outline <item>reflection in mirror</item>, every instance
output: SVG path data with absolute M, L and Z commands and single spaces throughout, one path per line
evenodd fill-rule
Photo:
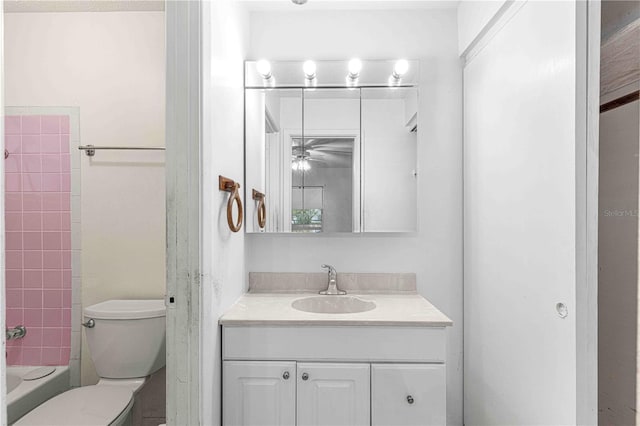
M 300 182 L 298 188 L 303 207 L 321 211 L 314 216 L 322 218 L 322 224 L 311 232 L 358 232 L 360 225 L 359 215 L 360 209 L 360 161 L 359 150 L 360 128 L 360 89 L 305 89 L 303 93 L 303 138 L 294 138 L 292 156 L 294 176 L 299 177 L 293 181 Z M 322 204 L 309 207 L 311 199 L 315 200 L 322 199 Z M 292 232 L 309 232 L 294 225 Z M 319 188 L 322 189 L 322 198 L 318 197 Z
M 305 88 L 246 88 L 245 121 L 246 200 L 251 200 L 251 189 L 265 193 L 267 215 L 265 228 L 260 228 L 257 222 L 257 202 L 248 202 L 246 208 L 246 232 L 295 233 L 381 232 L 415 232 L 417 227 L 417 148 L 418 92 L 416 87 L 385 87 Z
M 362 232 L 414 232 L 417 228 L 417 120 L 418 100 L 416 88 L 362 88 L 362 111 L 363 215 Z
M 300 186 L 294 186 L 292 190 L 292 232 L 352 232 L 353 176 L 353 153 L 356 137 L 322 136 L 310 136 L 303 138 L 294 138 L 292 148 L 292 165 L 294 182 L 301 182 Z
M 295 135 L 302 135 L 302 89 L 256 89 L 245 91 L 245 161 L 246 165 L 245 190 L 249 191 L 253 188 L 264 193 L 267 211 L 265 227 L 261 229 L 257 222 L 257 203 L 246 203 L 246 232 L 291 232 L 292 214 L 292 187 L 302 185 L 301 176 L 294 176 L 292 172 L 292 140 Z

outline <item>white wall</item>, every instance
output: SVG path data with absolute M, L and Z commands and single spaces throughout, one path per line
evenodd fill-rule
M 239 181 L 244 189 L 243 127 L 244 121 L 243 63 L 246 43 L 246 16 L 229 0 L 212 2 L 203 2 L 203 89 L 202 216 L 202 263 L 201 366 L 202 425 L 215 425 L 220 423 L 221 393 L 221 342 L 218 323 L 219 316 L 245 292 L 244 245 L 244 228 L 238 233 L 230 232 L 226 219 L 227 192 L 218 191 L 218 174 Z M 248 203 L 253 201 L 248 198 L 242 198 Z
M 636 394 L 637 390 L 636 375 L 629 372 L 636 371 L 638 330 L 638 160 L 640 129 L 640 102 L 636 101 L 600 114 L 600 151 L 598 263 L 599 267 L 598 317 L 599 327 L 598 345 L 599 349 L 598 381 L 599 391 L 599 425 L 635 424 Z
M 78 106 L 80 113 L 80 140 L 85 145 L 164 146 L 165 71 L 164 12 L 111 12 L 104 13 L 5 13 L 5 103 L 9 106 Z M 84 306 L 111 298 L 162 298 L 165 291 L 165 225 L 164 154 L 160 152 L 107 152 L 101 151 L 91 161 L 83 155 L 81 159 L 82 196 L 81 200 L 82 232 L 82 302 Z M 97 378 L 85 345 L 82 360 L 82 384 L 96 383 Z
M 363 59 L 415 58 L 421 60 L 418 150 L 418 200 L 419 216 L 417 233 L 405 235 L 315 236 L 247 235 L 247 271 L 319 271 L 320 263 L 330 263 L 342 272 L 417 272 L 419 292 L 455 321 L 448 333 L 448 424 L 453 425 L 462 424 L 462 260 L 461 101 L 462 93 L 460 61 L 457 54 L 456 9 L 443 10 L 365 11 L 255 12 L 250 15 L 251 35 L 248 59 L 266 58 L 270 60 L 301 59 L 346 59 L 357 56 Z

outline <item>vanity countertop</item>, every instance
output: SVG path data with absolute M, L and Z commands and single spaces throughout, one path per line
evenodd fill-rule
M 333 313 L 313 313 L 301 311 L 293 308 L 292 304 L 295 300 L 319 295 L 315 293 L 247 293 L 238 300 L 219 320 L 219 324 L 226 326 L 270 325 L 282 325 L 333 326 L 337 325 L 356 326 L 405 326 L 428 327 L 443 327 L 453 325 L 452 321 L 423 297 L 418 294 L 365 294 L 349 293 L 348 296 L 353 296 L 363 300 L 376 302 L 376 309 L 358 313 L 339 314 Z M 345 296 L 321 296 L 338 298 Z

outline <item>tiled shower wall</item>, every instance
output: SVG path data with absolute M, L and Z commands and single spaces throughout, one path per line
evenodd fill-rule
M 7 328 L 21 324 L 27 327 L 26 338 L 7 342 L 7 364 L 12 365 L 65 365 L 69 363 L 71 347 L 72 278 L 71 241 L 71 193 L 70 124 L 69 116 L 59 115 L 10 115 L 5 118 L 5 160 L 6 286 Z

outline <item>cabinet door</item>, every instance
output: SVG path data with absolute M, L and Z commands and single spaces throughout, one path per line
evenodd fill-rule
M 341 364 L 298 363 L 297 426 L 370 426 L 370 364 Z
M 240 361 L 224 361 L 223 366 L 223 426 L 295 426 L 296 396 L 296 362 L 262 362 Z
M 445 364 L 372 364 L 371 379 L 372 426 L 413 426 L 446 425 L 446 389 Z

